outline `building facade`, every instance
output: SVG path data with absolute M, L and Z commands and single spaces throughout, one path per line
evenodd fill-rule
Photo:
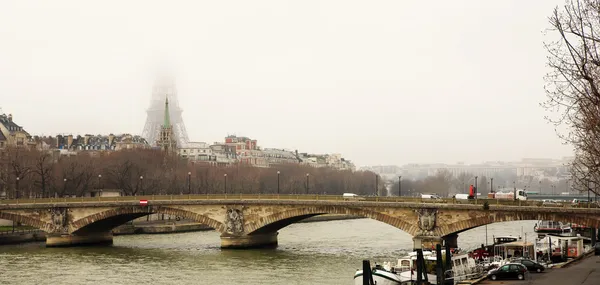
M 0 149 L 11 146 L 22 147 L 30 147 L 35 146 L 35 142 L 32 141 L 32 137 L 20 126 L 14 122 L 12 114 L 0 114 Z

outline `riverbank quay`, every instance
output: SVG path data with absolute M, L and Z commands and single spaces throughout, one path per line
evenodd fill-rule
M 478 284 L 485 285 L 501 284 L 504 285 L 596 285 L 600 284 L 600 256 L 586 255 L 585 258 L 566 264 L 559 268 L 558 267 L 549 269 L 545 272 L 541 273 L 530 273 L 528 279 L 523 281 L 515 280 L 498 281 L 484 280 Z
M 29 229 L 25 230 L 5 231 L 0 231 L 0 245 L 20 244 L 30 242 L 40 242 L 46 240 L 46 236 L 45 232 L 40 230 L 34 229 Z

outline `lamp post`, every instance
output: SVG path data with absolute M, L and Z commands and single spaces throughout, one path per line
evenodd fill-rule
M 143 184 L 143 176 L 140 176 L 140 184 L 141 192 L 142 196 L 145 195 Z
M 475 176 L 475 189 L 474 193 L 475 191 L 474 195 L 475 197 L 473 198 L 477 199 L 478 185 L 477 180 L 478 182 L 478 176 Z
M 66 192 L 67 178 L 64 178 L 63 181 L 64 181 L 63 188 L 63 192 L 61 196 L 65 194 Z M 55 192 L 55 199 L 56 197 L 57 199 L 56 195 L 57 196 Z
M 493 186 L 493 178 L 494 177 L 490 178 L 490 192 L 493 193 L 494 193 Z M 487 242 L 487 237 L 486 239 L 486 244 Z
M 310 176 L 308 172 L 306 175 L 306 194 L 309 194 L 309 178 Z
M 98 180 L 97 187 L 99 190 L 99 196 L 102 196 L 101 180 L 102 175 L 100 174 L 98 174 Z
M 400 198 L 401 194 L 401 180 L 402 176 L 399 176 L 399 183 L 398 192 L 399 190 L 398 195 Z
M 277 194 L 281 193 L 280 192 L 280 171 L 277 171 Z
M 227 194 L 227 173 L 225 173 L 224 176 L 224 193 Z
M 378 175 L 377 173 L 375 177 L 376 179 L 375 184 L 376 188 L 375 186 L 375 192 L 376 196 L 379 196 L 378 187 L 378 181 L 379 183 L 378 179 Z
M 191 194 L 191 172 L 188 172 L 188 194 Z
M 16 199 L 19 199 L 20 197 L 19 189 L 20 191 L 19 184 L 20 178 L 18 177 L 16 177 L 16 184 L 15 191 L 16 189 L 15 193 L 16 191 L 15 195 L 16 193 Z
M 541 185 L 542 181 L 540 179 L 539 184 L 539 193 L 542 194 L 542 186 Z

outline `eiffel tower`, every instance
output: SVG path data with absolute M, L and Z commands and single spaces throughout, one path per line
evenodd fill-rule
M 164 121 L 165 107 L 165 95 L 169 103 L 170 122 L 171 120 L 173 134 L 177 145 L 181 147 L 187 144 L 189 140 L 185 126 L 182 117 L 182 110 L 179 106 L 174 78 L 165 76 L 155 81 L 152 91 L 152 95 L 149 108 L 147 110 L 147 119 L 142 134 L 149 144 L 156 146 Z

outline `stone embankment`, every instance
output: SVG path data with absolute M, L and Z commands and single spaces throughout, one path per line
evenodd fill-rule
M 29 242 L 44 241 L 46 240 L 46 235 L 44 231 L 38 230 L 20 230 L 22 231 L 8 232 L 0 232 L 0 245 L 13 244 L 17 244 Z

